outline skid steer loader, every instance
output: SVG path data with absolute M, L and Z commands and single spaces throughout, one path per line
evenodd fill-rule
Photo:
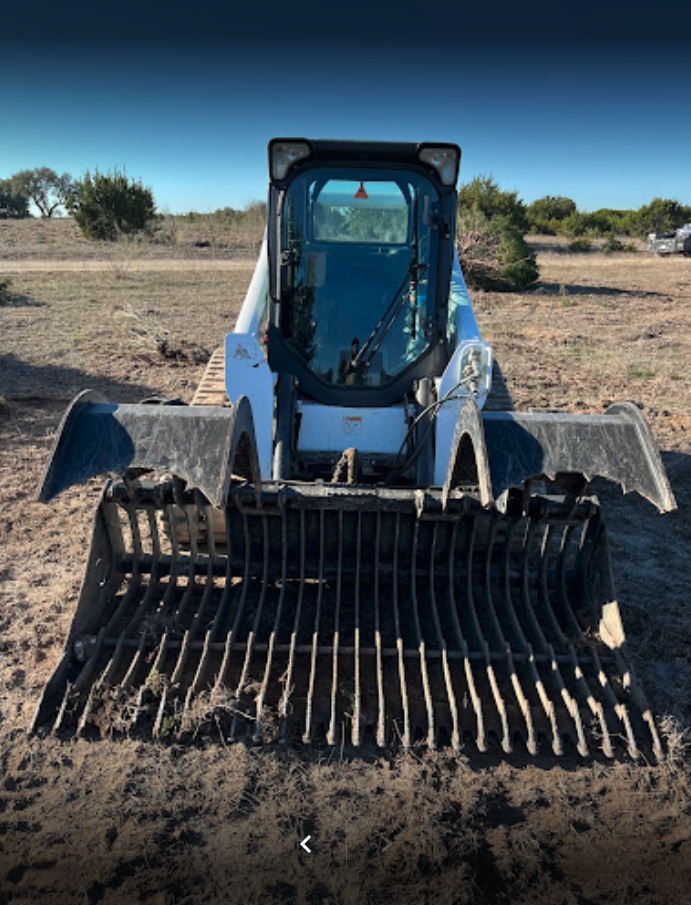
M 31 727 L 38 732 L 93 734 L 116 730 L 154 736 L 194 734 L 209 726 L 226 740 L 320 742 L 332 745 L 452 745 L 455 749 L 601 756 L 662 754 L 654 719 L 633 674 L 612 583 L 606 533 L 588 482 L 600 475 L 640 493 L 662 511 L 676 507 L 656 446 L 636 406 L 615 404 L 602 416 L 515 410 L 490 346 L 481 338 L 456 253 L 454 234 L 460 149 L 452 144 L 274 139 L 269 144 L 270 181 L 266 238 L 234 331 L 212 358 L 192 404 L 114 404 L 87 390 L 75 399 L 63 420 L 38 495 L 46 501 L 73 484 L 110 472 L 96 513 L 91 553 L 64 655 L 43 693 Z

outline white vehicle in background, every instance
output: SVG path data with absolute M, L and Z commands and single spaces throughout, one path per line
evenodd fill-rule
M 686 257 L 691 256 L 691 224 L 686 224 L 680 228 L 670 232 L 658 233 L 655 232 L 648 234 L 646 247 L 648 251 L 659 256 L 677 254 L 681 254 Z

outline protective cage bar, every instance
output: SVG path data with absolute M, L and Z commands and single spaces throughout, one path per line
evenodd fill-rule
M 623 631 L 612 591 L 606 538 L 597 507 L 587 502 L 568 514 L 514 517 L 484 510 L 468 497 L 448 501 L 445 510 L 435 494 L 393 493 L 380 506 L 344 487 L 306 493 L 233 493 L 224 513 L 189 494 L 172 503 L 170 485 L 111 485 L 97 510 L 90 562 L 64 657 L 42 694 L 31 729 L 58 733 L 172 736 L 206 734 L 227 740 L 319 742 L 357 746 L 363 743 L 444 746 L 465 750 L 617 756 L 662 756 L 654 721 L 627 659 Z

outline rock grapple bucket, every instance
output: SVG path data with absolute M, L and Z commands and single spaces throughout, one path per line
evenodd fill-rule
M 34 730 L 82 734 L 124 732 L 153 736 L 209 734 L 228 740 L 321 742 L 359 746 L 364 743 L 445 746 L 468 750 L 613 756 L 662 753 L 654 722 L 632 672 L 611 581 L 606 537 L 596 504 L 586 500 L 574 508 L 546 497 L 534 502 L 530 515 L 514 516 L 485 509 L 468 494 L 311 484 L 232 485 L 225 510 L 212 509 L 200 494 L 186 491 L 179 482 L 135 480 L 108 483 L 98 510 L 87 573 L 63 659 L 45 689 L 34 718 Z

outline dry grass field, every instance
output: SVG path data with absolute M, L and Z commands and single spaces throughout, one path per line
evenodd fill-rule
M 0 276 L 12 279 L 12 299 L 0 308 L 0 903 L 194 905 L 205 903 L 316 903 L 345 904 L 560 903 L 564 905 L 675 905 L 688 901 L 691 884 L 691 766 L 687 752 L 691 727 L 691 374 L 691 261 L 658 259 L 644 254 L 566 254 L 556 242 L 539 246 L 540 282 L 524 294 L 473 293 L 480 325 L 495 349 L 518 409 L 532 406 L 601 413 L 612 401 L 631 400 L 641 407 L 661 448 L 680 510 L 660 517 L 649 503 L 597 484 L 610 534 L 615 582 L 634 663 L 668 748 L 663 763 L 514 757 L 443 751 L 366 751 L 359 755 L 319 746 L 254 748 L 209 740 L 186 746 L 126 738 L 64 740 L 26 735 L 40 691 L 60 658 L 79 588 L 100 481 L 67 491 L 48 507 L 32 500 L 65 404 L 82 388 L 96 388 L 115 401 L 135 401 L 149 395 L 191 398 L 209 354 L 232 327 L 252 271 L 257 238 L 221 235 L 212 223 L 167 224 L 155 242 L 111 246 L 83 241 L 68 221 L 0 223 Z M 310 855 L 298 848 L 306 834 L 312 835 Z

